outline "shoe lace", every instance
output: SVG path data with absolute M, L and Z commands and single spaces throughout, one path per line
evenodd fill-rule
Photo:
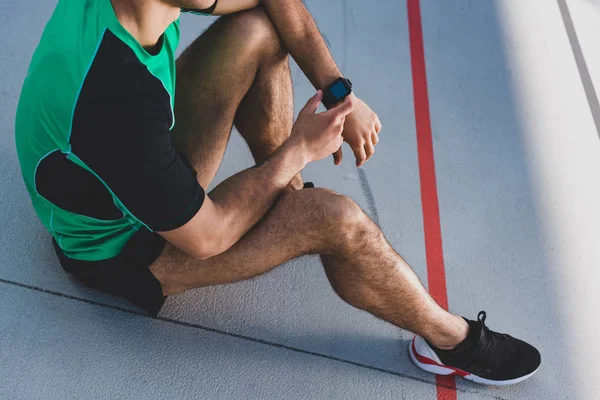
M 485 323 L 487 316 L 486 311 L 480 311 L 478 315 L 477 320 L 480 325 L 481 331 L 481 335 L 477 351 L 474 353 L 472 358 L 471 363 L 476 363 L 480 365 L 484 368 L 487 368 L 492 360 L 498 357 L 492 357 L 495 353 L 499 341 L 510 339 L 510 336 L 490 330 Z

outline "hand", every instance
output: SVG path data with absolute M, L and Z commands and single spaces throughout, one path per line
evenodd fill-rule
M 351 101 L 347 100 L 329 111 L 317 114 L 315 113 L 321 102 L 323 94 L 320 89 L 315 96 L 308 101 L 305 107 L 301 110 L 293 127 L 289 140 L 300 147 L 305 153 L 307 163 L 322 159 L 332 154 L 340 147 L 343 142 L 342 133 L 346 116 L 355 109 Z
M 346 101 L 350 100 L 354 105 L 354 112 L 346 117 L 343 133 L 344 140 L 349 144 L 353 151 L 356 158 L 356 165 L 360 168 L 367 160 L 371 158 L 375 151 L 375 147 L 379 141 L 379 136 L 382 126 L 377 115 L 361 100 L 353 94 L 347 97 Z M 334 154 L 334 164 L 339 165 L 342 160 L 342 148 L 340 147 Z

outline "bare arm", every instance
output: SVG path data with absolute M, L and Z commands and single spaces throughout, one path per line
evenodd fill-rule
M 204 259 L 220 253 L 230 247 L 236 242 L 265 214 L 282 191 L 295 175 L 303 169 L 307 161 L 304 154 L 297 150 L 297 145 L 287 143 L 265 163 L 259 167 L 246 170 L 231 177 L 223 182 L 207 195 L 200 210 L 192 220 L 183 226 L 172 231 L 159 233 L 167 240 L 188 254 L 197 258 Z
M 200 259 L 206 259 L 224 252 L 232 246 L 256 224 L 267 212 L 288 184 L 305 166 L 309 162 L 323 158 L 333 153 L 342 142 L 341 134 L 345 117 L 354 109 L 351 100 L 325 113 L 315 114 L 323 94 L 319 92 L 307 104 L 300 114 L 295 124 L 291 135 L 281 148 L 263 165 L 246 170 L 228 179 L 219 185 L 207 196 L 199 212 L 184 226 L 168 232 L 159 232 L 165 239 L 191 256 Z
M 336 64 L 314 20 L 301 0 L 260 0 L 270 16 L 279 33 L 281 38 L 289 52 L 310 81 L 318 89 L 324 89 L 342 74 Z
M 252 8 L 260 5 L 264 6 L 288 51 L 311 82 L 318 89 L 324 89 L 342 74 L 336 64 L 314 20 L 301 0 L 219 0 L 215 14 L 226 14 Z M 345 141 L 349 144 L 353 151 L 356 159 L 356 165 L 361 167 L 374 153 L 382 126 L 377 115 L 370 109 L 368 105 L 354 95 L 352 96 L 355 107 L 355 112 L 346 118 L 343 135 Z M 334 161 L 337 166 L 342 160 L 341 147 L 334 153 Z
M 267 11 L 277 29 L 279 34 L 290 54 L 296 61 L 311 83 L 318 89 L 324 89 L 337 78 L 342 76 L 319 31 L 315 22 L 301 0 L 219 0 L 213 15 L 225 15 L 263 5 Z M 204 0 L 204 5 L 212 4 L 213 0 Z
M 301 0 L 260 0 L 268 12 L 282 40 L 290 53 L 307 77 L 316 88 L 324 89 L 337 78 L 342 76 L 313 19 Z M 355 105 L 355 112 L 346 118 L 343 136 L 354 152 L 357 166 L 364 164 L 375 152 L 375 146 L 378 142 L 381 124 L 377 116 L 367 105 L 353 94 L 351 96 Z M 341 147 L 334 153 L 334 162 L 337 166 L 342 160 L 342 151 Z

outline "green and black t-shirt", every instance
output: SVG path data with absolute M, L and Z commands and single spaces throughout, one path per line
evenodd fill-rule
M 110 0 L 60 0 L 35 52 L 23 87 L 16 118 L 16 143 L 23 176 L 37 214 L 66 256 L 77 260 L 96 261 L 115 257 L 137 230 L 166 231 L 180 227 L 190 220 L 202 206 L 205 194 L 188 166 L 175 149 L 171 139 L 171 131 L 174 125 L 175 51 L 179 41 L 179 20 L 170 25 L 160 40 L 156 53 L 150 54 L 125 30 L 116 17 Z

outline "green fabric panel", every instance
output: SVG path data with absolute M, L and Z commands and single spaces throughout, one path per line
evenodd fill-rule
M 40 161 L 47 155 L 57 149 L 68 155 L 70 160 L 99 177 L 72 153 L 69 142 L 72 121 L 79 94 L 106 29 L 110 30 L 131 48 L 152 74 L 160 80 L 170 95 L 172 111 L 174 104 L 175 76 L 175 51 L 179 41 L 179 20 L 170 25 L 164 34 L 163 46 L 158 54 L 152 56 L 125 30 L 116 17 L 110 0 L 60 0 L 44 31 L 39 44 L 33 56 L 22 90 L 18 108 L 15 126 L 17 150 L 24 180 L 35 210 L 42 223 L 52 234 L 68 257 L 92 262 L 116 256 L 134 233 L 145 226 L 133 216 L 109 188 L 115 204 L 125 214 L 121 220 L 103 221 L 69 212 L 54 205 L 38 194 L 35 188 L 35 172 Z
M 84 8 L 100 4 L 94 1 L 61 0 L 45 29 L 38 47 L 34 53 L 22 91 L 16 118 L 16 141 L 23 175 L 28 186 L 32 188 L 36 166 L 39 160 L 52 150 L 59 149 L 64 152 L 69 148 L 68 139 L 75 102 L 87 71 L 97 48 L 104 27 L 92 11 L 84 12 Z
M 86 216 L 64 211 L 40 196 L 37 202 L 46 216 L 48 221 L 47 229 L 51 232 L 67 257 L 81 260 L 92 261 L 111 258 L 119 253 L 124 245 L 133 235 L 136 231 L 135 226 L 127 216 L 117 220 L 101 220 Z

